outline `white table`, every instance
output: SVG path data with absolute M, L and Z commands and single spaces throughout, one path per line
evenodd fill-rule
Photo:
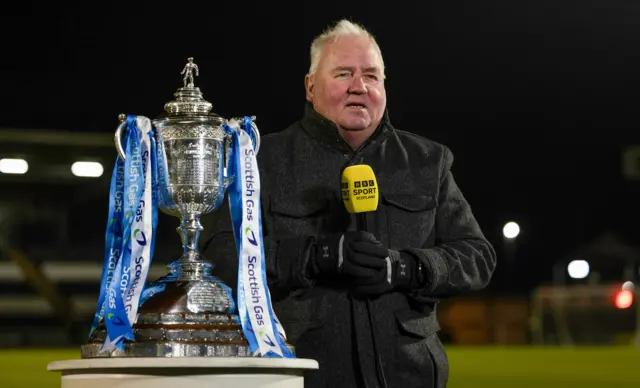
M 292 359 L 248 357 L 205 357 L 163 358 L 123 357 L 121 358 L 103 358 L 56 361 L 48 365 L 48 371 L 61 372 L 61 388 L 215 388 L 222 387 L 245 388 L 304 388 L 304 370 L 318 369 L 318 362 L 310 359 Z

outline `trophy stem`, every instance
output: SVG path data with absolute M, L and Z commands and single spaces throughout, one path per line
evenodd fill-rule
M 198 250 L 198 243 L 201 232 L 203 228 L 200 222 L 200 215 L 191 213 L 182 218 L 182 224 L 176 229 L 180 233 L 183 246 L 183 259 L 190 260 L 198 260 L 199 253 Z
M 183 217 L 181 225 L 176 230 L 180 233 L 183 246 L 183 254 L 179 259 L 168 265 L 171 271 L 179 280 L 194 281 L 203 280 L 211 276 L 212 264 L 208 262 L 199 254 L 198 245 L 200 234 L 203 228 L 200 222 L 200 214 L 196 213 L 192 213 Z

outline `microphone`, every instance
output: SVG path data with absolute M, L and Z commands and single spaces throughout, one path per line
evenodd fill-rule
M 341 187 L 343 203 L 350 214 L 356 214 L 356 226 L 358 231 L 367 231 L 366 213 L 376 211 L 379 203 L 379 195 L 377 182 L 375 174 L 370 166 L 366 165 L 353 165 L 344 169 L 341 179 Z
M 379 199 L 378 185 L 373 169 L 368 165 L 354 165 L 344 168 L 341 179 L 341 191 L 343 202 L 347 210 L 351 214 L 356 214 L 356 227 L 358 231 L 367 232 L 366 214 L 377 210 Z M 372 331 L 372 339 L 375 357 L 376 371 L 379 382 L 383 388 L 387 388 L 387 384 L 382 365 L 381 355 L 378 351 L 377 342 L 375 336 L 377 330 L 374 317 L 372 312 L 374 308 L 370 300 L 366 300 L 366 306 Z M 368 385 L 365 377 L 365 386 Z M 387 257 L 388 266 L 390 263 Z

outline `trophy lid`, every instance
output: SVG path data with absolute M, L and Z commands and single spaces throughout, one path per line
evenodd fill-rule
M 194 85 L 194 75 L 199 76 L 199 70 L 197 65 L 193 61 L 191 56 L 181 73 L 183 76 L 184 87 L 179 88 L 174 94 L 175 99 L 166 103 L 163 107 L 169 116 L 191 116 L 195 115 L 200 116 L 207 116 L 212 108 L 212 104 L 204 99 L 202 93 L 199 88 Z

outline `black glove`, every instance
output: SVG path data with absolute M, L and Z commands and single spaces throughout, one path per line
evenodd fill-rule
M 365 232 L 346 232 L 342 234 L 335 234 L 324 236 L 315 243 L 316 252 L 310 260 L 310 274 L 316 278 L 335 275 L 346 277 L 354 292 L 365 295 L 380 294 L 397 288 L 401 289 L 412 287 L 415 282 L 417 262 L 412 256 L 385 248 L 372 234 Z
M 379 270 L 383 268 L 384 264 L 377 257 L 354 252 L 352 247 L 356 244 L 363 244 L 382 247 L 381 243 L 377 241 L 372 234 L 364 232 L 347 232 L 339 234 L 331 234 L 323 236 L 317 240 L 315 246 L 316 252 L 312 257 L 310 263 L 311 268 L 310 273 L 316 277 L 321 277 L 325 276 L 332 277 L 339 275 L 343 277 L 348 277 L 357 283 L 364 283 L 371 282 L 378 274 Z
M 354 257 L 364 255 L 372 259 L 374 258 L 380 263 L 384 263 L 384 265 L 378 268 L 375 276 L 371 276 L 366 283 L 361 284 L 357 283 L 353 285 L 352 290 L 354 294 L 364 296 L 371 296 L 380 295 L 393 290 L 404 291 L 410 290 L 419 286 L 418 262 L 413 256 L 407 253 L 382 248 L 374 245 L 364 243 L 352 244 Z

